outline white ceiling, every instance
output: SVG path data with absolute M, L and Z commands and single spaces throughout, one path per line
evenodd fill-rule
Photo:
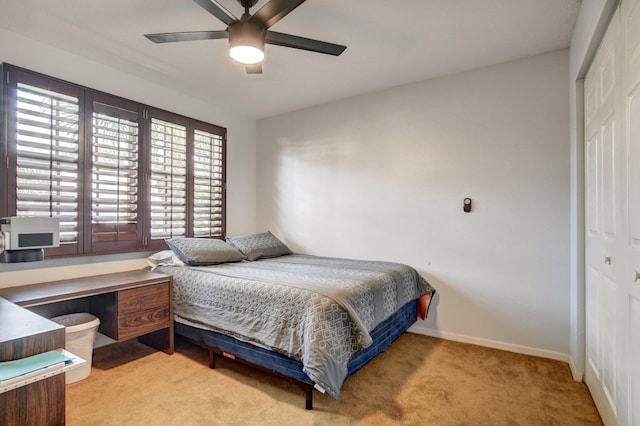
M 267 45 L 262 75 L 247 75 L 243 67 L 229 58 L 227 40 L 213 40 L 160 44 L 154 44 L 142 36 L 147 33 L 206 30 L 224 30 L 226 26 L 191 0 L 0 0 L 0 27 L 166 86 L 167 84 L 192 96 L 225 104 L 238 114 L 257 119 L 364 93 L 521 58 L 568 47 L 581 0 L 308 0 L 271 28 L 275 31 L 346 45 L 348 49 L 338 57 Z M 239 18 L 243 10 L 236 0 L 217 0 Z M 261 0 L 251 11 L 256 12 L 267 0 Z

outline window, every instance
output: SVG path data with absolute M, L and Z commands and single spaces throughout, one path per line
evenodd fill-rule
M 115 102 L 103 96 L 90 96 L 91 112 L 90 134 L 91 138 L 90 151 L 90 161 L 91 203 L 86 203 L 89 210 L 85 217 L 91 217 L 90 226 L 86 231 L 90 236 L 90 252 L 132 251 L 140 248 L 140 222 L 138 214 L 143 209 L 138 205 L 141 200 L 138 192 L 141 172 L 139 150 L 140 130 L 139 115 L 136 104 L 123 101 Z
M 189 236 L 194 237 L 217 237 L 224 238 L 225 230 L 224 202 L 225 198 L 224 156 L 225 134 L 224 129 L 206 123 L 169 114 L 164 111 L 149 109 L 150 132 L 149 147 L 149 179 L 150 221 L 148 245 L 153 248 L 165 248 L 164 239 L 169 238 Z
M 161 239 L 186 236 L 187 228 L 187 181 L 188 177 L 187 152 L 187 129 L 186 124 L 177 124 L 155 118 L 151 118 L 151 168 L 150 172 L 151 208 L 151 239 Z
M 180 236 L 225 238 L 225 155 L 226 129 L 5 64 L 3 64 L 3 138 L 1 152 L 6 165 L 2 173 L 0 216 L 42 215 L 59 217 L 61 221 L 61 247 L 47 250 L 47 256 L 58 256 L 124 252 L 167 248 L 163 239 Z

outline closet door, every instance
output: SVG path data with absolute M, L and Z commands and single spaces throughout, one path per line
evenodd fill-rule
M 616 13 L 585 79 L 585 157 L 586 221 L 585 246 L 586 320 L 586 364 L 585 379 L 605 424 L 617 424 L 618 400 L 618 350 L 621 330 L 618 326 L 618 294 L 622 264 L 618 255 L 624 242 L 624 216 L 618 205 L 624 196 L 624 141 L 621 137 L 622 129 L 620 99 L 620 35 L 619 14 Z
M 621 6 L 622 50 L 625 58 L 623 86 L 625 117 L 625 130 L 627 154 L 627 168 L 628 198 L 626 214 L 628 221 L 628 235 L 625 242 L 626 261 L 621 290 L 621 300 L 626 317 L 622 327 L 625 336 L 624 355 L 620 376 L 628 404 L 619 415 L 619 419 L 630 425 L 640 425 L 640 251 L 640 0 L 624 0 Z
M 605 425 L 640 425 L 640 0 L 623 0 L 608 29 L 585 80 L 586 226 L 586 361 L 585 378 Z

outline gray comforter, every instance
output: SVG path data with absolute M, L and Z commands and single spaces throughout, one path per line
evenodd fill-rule
M 284 354 L 303 363 L 304 372 L 321 388 L 338 400 L 347 371 L 347 364 L 352 355 L 371 344 L 370 331 L 405 304 L 433 290 L 425 280 L 411 267 L 397 263 L 353 260 L 293 254 L 272 259 L 199 267 L 160 267 L 156 269 L 174 276 L 174 311 L 176 321 L 230 335 L 240 340 Z

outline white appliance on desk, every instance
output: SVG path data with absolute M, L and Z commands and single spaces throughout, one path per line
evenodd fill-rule
M 51 248 L 59 246 L 60 223 L 60 218 L 55 217 L 25 216 L 8 217 L 0 218 L 0 253 L 2 256 L 2 262 L 9 263 L 35 261 L 44 260 L 44 248 Z

